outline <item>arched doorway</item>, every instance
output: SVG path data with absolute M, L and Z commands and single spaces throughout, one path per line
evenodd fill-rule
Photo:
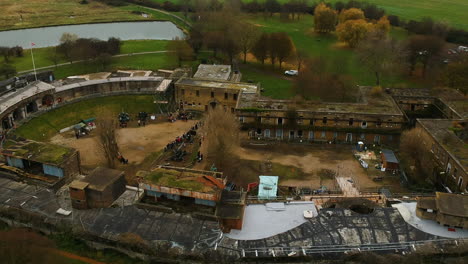
M 16 120 L 20 120 L 24 118 L 25 117 L 24 115 L 24 111 L 22 107 L 15 109 L 13 113 L 13 119 Z
M 211 104 L 210 105 L 212 109 L 215 109 L 217 104 L 217 102 L 213 101 L 209 103 Z
M 26 113 L 30 113 L 35 112 L 39 109 L 38 108 L 36 101 L 31 101 L 33 102 L 29 102 L 26 106 Z
M 46 94 L 42 99 L 42 105 L 45 106 L 49 107 L 53 105 L 54 103 L 54 99 L 53 95 L 49 94 Z

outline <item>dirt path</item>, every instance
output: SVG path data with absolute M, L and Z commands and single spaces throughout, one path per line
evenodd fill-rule
M 154 124 L 150 124 L 144 127 L 132 127 L 119 129 L 117 133 L 117 139 L 120 150 L 124 157 L 128 159 L 130 163 L 139 163 L 143 161 L 146 156 L 153 152 L 156 152 L 162 149 L 170 142 L 174 140 L 178 136 L 180 136 L 189 130 L 197 122 L 192 120 L 187 122 L 179 121 L 172 123 L 166 122 Z M 80 153 L 82 165 L 87 166 L 93 166 L 104 165 L 105 161 L 100 151 L 99 146 L 96 141 L 95 133 L 91 132 L 91 136 L 78 139 L 74 137 L 73 133 L 58 134 L 51 139 L 52 143 L 58 144 L 78 149 Z
M 93 264 L 105 264 L 104 262 L 100 262 L 89 258 L 76 255 L 72 253 L 56 249 L 50 249 L 51 252 L 65 257 L 71 259 L 78 260 L 86 263 Z

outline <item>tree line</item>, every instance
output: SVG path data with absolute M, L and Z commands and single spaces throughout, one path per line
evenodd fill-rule
M 15 67 L 11 64 L 10 58 L 13 57 L 23 57 L 23 48 L 19 46 L 10 47 L 4 46 L 0 46 L 0 56 L 3 56 L 4 60 L 2 64 L 0 64 L 0 76 L 4 76 L 5 78 L 9 78 L 15 75 L 16 71 Z

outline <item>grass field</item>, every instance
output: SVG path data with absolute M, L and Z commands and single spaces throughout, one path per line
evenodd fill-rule
M 79 4 L 79 0 L 5 0 L 0 1 L 0 30 L 4 30 L 59 25 L 108 22 L 121 21 L 168 20 L 173 22 L 184 29 L 183 23 L 166 14 L 133 5 L 129 5 L 121 7 L 114 7 L 90 0 L 88 4 Z M 141 11 L 151 15 L 146 18 L 132 11 Z
M 118 113 L 124 111 L 134 116 L 141 111 L 145 111 L 149 113 L 155 112 L 155 107 L 152 95 L 129 95 L 127 96 L 111 96 L 91 99 L 75 103 L 47 112 L 21 126 L 16 130 L 16 134 L 26 138 L 40 141 L 45 140 L 57 133 L 61 129 L 75 124 L 83 119 L 94 117 L 104 109 L 117 117 Z
M 122 42 L 121 50 L 121 54 L 128 54 L 140 52 L 157 51 L 161 51 L 166 50 L 169 41 L 163 40 L 130 40 Z M 45 48 L 38 48 L 33 50 L 34 54 L 35 63 L 37 68 L 54 65 L 55 47 L 49 47 Z M 21 71 L 29 70 L 33 68 L 32 64 L 31 53 L 30 49 L 24 51 L 24 57 L 11 57 L 10 60 L 12 64 L 18 72 Z M 68 62 L 63 57 L 59 56 L 57 58 L 57 64 Z M 4 63 L 4 59 L 2 56 L 0 59 L 0 63 Z
M 265 17 L 261 15 L 251 15 L 247 18 L 250 22 L 256 25 L 262 30 L 266 32 L 287 32 L 292 39 L 297 49 L 303 50 L 313 57 L 322 57 L 330 61 L 334 61 L 343 68 L 344 72 L 354 77 L 355 81 L 360 85 L 374 85 L 375 81 L 374 76 L 359 63 L 352 49 L 336 47 L 337 39 L 335 35 L 318 35 L 313 32 L 313 16 L 309 15 L 304 15 L 298 22 L 297 20 L 288 22 L 281 21 L 278 15 L 271 17 Z M 417 86 L 421 84 L 412 83 L 398 77 L 386 77 L 382 79 L 383 85 L 392 86 L 402 84 Z M 395 29 L 390 33 L 398 39 L 405 39 L 405 31 L 401 29 Z
M 385 10 L 388 15 L 396 15 L 405 20 L 420 20 L 425 17 L 430 17 L 437 21 L 442 21 L 446 22 L 453 27 L 468 30 L 468 16 L 465 15 L 468 13 L 468 0 L 362 0 L 362 2 L 366 2 L 373 3 Z M 324 0 L 328 3 L 334 3 L 340 1 L 345 3 L 349 0 Z M 307 4 L 310 5 L 320 2 L 320 0 L 306 0 Z M 162 3 L 167 0 L 152 0 L 155 2 Z M 281 3 L 285 3 L 290 0 L 277 0 Z M 177 3 L 181 2 L 181 0 L 171 0 L 172 2 Z M 244 2 L 250 2 L 254 0 L 241 0 Z M 256 0 L 259 2 L 263 2 L 266 0 Z
M 430 17 L 437 21 L 444 21 L 453 27 L 468 30 L 468 16 L 466 15 L 468 12 L 468 0 L 367 0 L 367 2 L 375 4 L 385 10 L 387 14 L 396 15 L 406 20 L 420 20 L 425 17 Z M 326 2 L 334 3 L 341 0 L 327 0 Z M 315 1 L 307 0 L 313 2 Z

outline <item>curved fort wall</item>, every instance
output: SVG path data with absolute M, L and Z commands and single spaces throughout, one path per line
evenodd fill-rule
M 0 97 L 0 121 L 1 119 L 0 131 L 3 132 L 18 125 L 21 121 L 26 119 L 39 112 L 46 111 L 81 99 L 101 96 L 125 94 L 144 94 L 167 93 L 170 91 L 171 80 L 160 77 L 120 77 L 104 79 L 84 81 L 62 85 L 53 85 L 42 82 L 35 82 L 30 84 L 25 87 L 10 92 Z

